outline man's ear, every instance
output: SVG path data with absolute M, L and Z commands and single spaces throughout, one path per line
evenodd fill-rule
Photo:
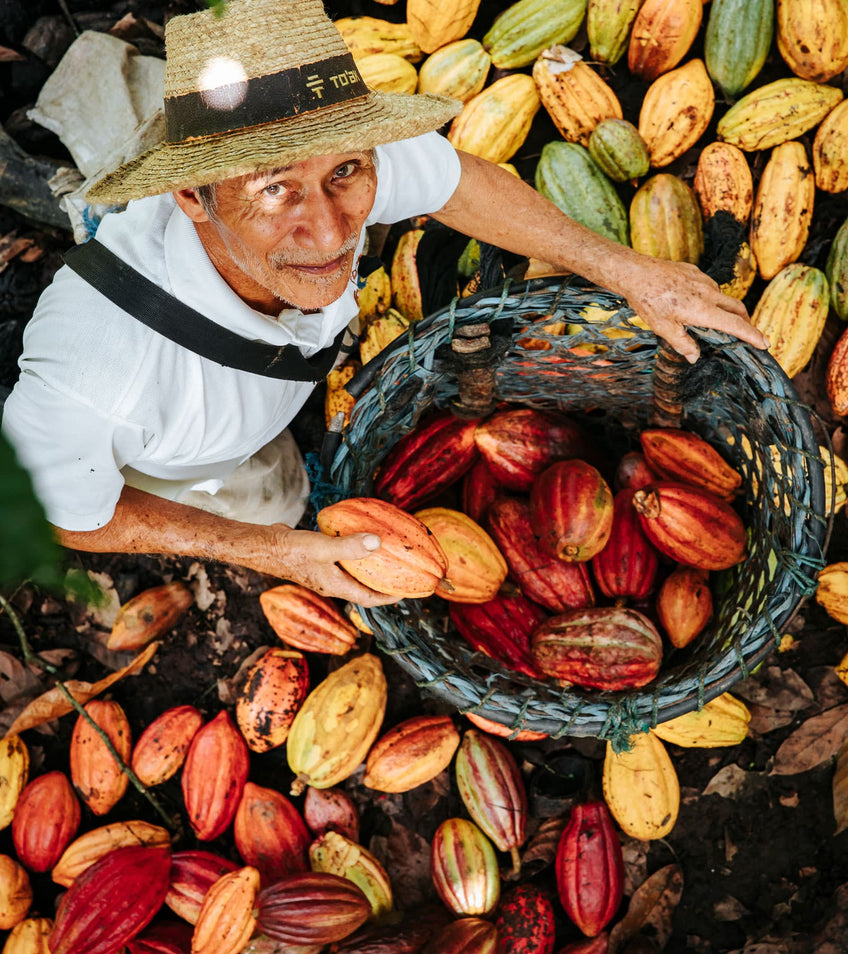
M 180 208 L 193 222 L 197 223 L 209 221 L 209 217 L 199 201 L 195 190 L 190 188 L 188 189 L 178 190 L 173 192 L 174 197 L 177 204 Z

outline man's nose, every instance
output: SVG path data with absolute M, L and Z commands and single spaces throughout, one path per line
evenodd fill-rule
M 351 230 L 341 202 L 335 197 L 320 189 L 310 191 L 299 206 L 300 221 L 298 230 L 301 243 L 306 242 L 312 247 L 327 252 L 337 250 L 350 236 Z

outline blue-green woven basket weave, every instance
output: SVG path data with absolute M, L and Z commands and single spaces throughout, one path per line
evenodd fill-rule
M 556 736 L 594 736 L 621 746 L 631 734 L 696 708 L 747 676 L 778 644 L 785 625 L 815 588 L 829 533 L 823 460 L 808 408 L 800 403 L 786 375 L 770 356 L 725 335 L 707 330 L 696 333 L 703 356 L 685 376 L 683 426 L 704 436 L 744 475 L 740 511 L 750 531 L 749 557 L 741 564 L 714 579 L 715 610 L 707 631 L 684 650 L 667 650 L 659 676 L 643 689 L 613 693 L 570 688 L 524 676 L 475 651 L 451 628 L 446 603 L 436 597 L 361 610 L 383 652 L 391 654 L 422 688 L 464 712 L 472 711 L 517 731 L 528 729 Z M 505 330 L 506 350 L 496 365 L 496 398 L 509 404 L 564 411 L 581 420 L 598 438 L 619 451 L 638 447 L 637 431 L 648 423 L 657 338 L 627 321 L 634 314 L 620 298 L 579 280 L 535 279 L 461 299 L 413 326 L 381 355 L 380 369 L 357 402 L 317 503 L 321 506 L 341 497 L 372 495 L 374 477 L 386 452 L 430 410 L 450 407 L 457 399 L 456 367 L 446 353 L 456 329 L 483 321 Z

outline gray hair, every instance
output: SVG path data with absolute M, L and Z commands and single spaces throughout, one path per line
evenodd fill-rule
M 210 183 L 210 184 L 197 187 L 194 190 L 196 198 L 204 211 L 210 219 L 214 219 L 217 211 L 217 183 Z

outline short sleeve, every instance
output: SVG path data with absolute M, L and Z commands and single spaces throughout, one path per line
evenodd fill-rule
M 451 198 L 459 183 L 461 171 L 459 156 L 450 142 L 438 132 L 434 131 L 421 136 L 377 146 L 377 188 L 374 205 L 366 224 L 397 222 L 412 216 L 430 214 L 439 210 Z

